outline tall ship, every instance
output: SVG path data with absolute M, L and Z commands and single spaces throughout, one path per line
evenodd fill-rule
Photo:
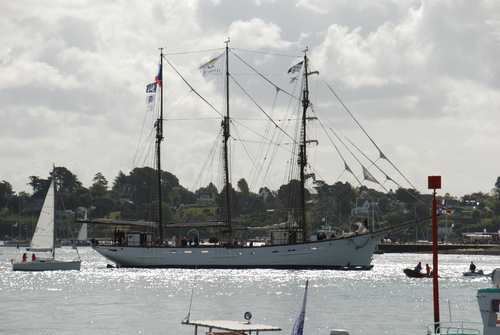
M 217 218 L 211 221 L 195 222 L 169 222 L 164 217 L 162 186 L 165 182 L 162 178 L 161 146 L 167 131 L 164 127 L 163 101 L 167 91 L 162 80 L 165 61 L 172 66 L 161 49 L 156 81 L 150 90 L 159 95 L 160 104 L 154 108 L 157 112 L 155 143 L 156 201 L 155 218 L 151 220 L 134 221 L 118 219 L 106 219 L 84 220 L 88 223 L 109 225 L 115 238 L 93 243 L 93 249 L 119 267 L 157 268 L 229 268 L 233 269 L 248 268 L 299 269 L 372 269 L 371 261 L 378 242 L 391 233 L 407 229 L 430 218 L 424 217 L 402 223 L 377 227 L 366 222 L 357 224 L 357 228 L 351 231 L 340 231 L 324 236 L 316 235 L 314 229 L 308 223 L 308 210 L 312 205 L 310 194 L 307 190 L 307 182 L 315 176 L 308 160 L 308 146 L 318 144 L 307 132 L 308 123 L 317 119 L 310 98 L 309 77 L 319 73 L 310 69 L 307 50 L 287 72 L 293 76 L 291 80 L 298 83 L 297 94 L 287 93 L 297 104 L 296 128 L 293 135 L 284 135 L 294 146 L 289 151 L 293 157 L 293 163 L 287 163 L 296 174 L 290 174 L 289 193 L 293 199 L 286 202 L 280 221 L 260 226 L 251 225 L 243 219 L 237 218 L 233 211 L 234 204 L 231 179 L 231 152 L 230 143 L 233 138 L 231 130 L 233 120 L 230 111 L 230 87 L 229 55 L 231 51 L 227 40 L 222 55 L 199 67 L 204 75 L 218 73 L 224 78 L 224 112 L 220 113 L 220 151 L 222 188 L 218 200 Z M 285 134 L 287 129 L 271 119 L 270 113 L 262 112 L 276 130 Z M 191 85 L 187 84 L 205 103 L 210 104 Z M 285 92 L 280 87 L 265 79 L 278 92 Z M 260 239 L 251 238 L 250 232 L 259 232 Z M 366 180 L 370 174 L 363 168 Z

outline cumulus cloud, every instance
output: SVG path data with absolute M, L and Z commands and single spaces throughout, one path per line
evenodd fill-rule
M 1 154 L 3 158 L 2 179 L 12 183 L 16 191 L 26 190 L 29 175 L 46 176 L 53 163 L 70 168 L 87 187 L 95 173 L 102 172 L 111 181 L 119 170 L 128 168 L 145 128 L 144 88 L 155 76 L 160 46 L 178 69 L 201 95 L 208 97 L 219 111 L 223 110 L 224 96 L 217 92 L 221 84 L 218 78 L 202 78 L 197 68 L 201 63 L 221 53 L 227 38 L 231 39 L 230 47 L 268 53 L 259 57 L 249 57 L 249 61 L 278 82 L 289 84 L 285 71 L 300 58 L 304 49 L 308 45 L 311 65 L 336 91 L 392 159 L 401 163 L 413 180 L 425 180 L 427 174 L 447 174 L 449 192 L 459 194 L 481 190 L 488 192 L 499 174 L 486 158 L 500 149 L 498 132 L 500 97 L 499 93 L 500 3 L 492 0 L 478 2 L 409 0 L 405 1 L 247 0 L 236 3 L 212 0 L 103 2 L 50 0 L 30 3 L 29 9 L 19 2 L 2 2 L 0 62 L 0 117 Z M 214 120 L 201 122 L 199 129 L 192 130 L 194 124 L 187 121 L 169 129 L 171 135 L 177 138 L 188 135 L 185 143 L 165 143 L 172 156 L 168 170 L 177 175 L 187 187 L 213 143 L 207 139 L 218 132 L 218 114 L 209 107 L 195 105 L 196 97 L 180 78 L 168 75 L 164 79 L 169 92 L 167 107 L 169 117 L 186 118 L 198 115 Z M 319 110 L 338 111 L 338 107 L 318 93 L 314 100 Z M 253 117 L 252 103 L 240 96 L 234 103 Z M 250 73 L 234 73 L 241 82 L 253 80 Z M 345 117 L 338 115 L 338 122 L 349 130 Z M 274 91 L 264 105 L 273 107 Z M 284 61 L 273 54 L 290 55 Z M 235 171 L 236 177 L 245 177 L 244 171 Z M 477 177 L 477 165 L 484 167 L 482 173 Z M 189 53 L 198 50 L 210 50 L 203 53 Z M 187 163 L 187 152 L 193 159 Z M 420 184 L 425 192 L 425 182 Z

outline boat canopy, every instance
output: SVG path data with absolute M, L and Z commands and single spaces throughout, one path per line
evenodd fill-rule
M 232 321 L 218 320 L 214 320 L 192 321 L 186 320 L 181 322 L 187 325 L 200 326 L 210 328 L 210 330 L 215 329 L 231 331 L 240 332 L 249 332 L 256 331 L 254 332 L 265 331 L 279 331 L 283 330 L 280 327 L 270 326 L 248 322 Z

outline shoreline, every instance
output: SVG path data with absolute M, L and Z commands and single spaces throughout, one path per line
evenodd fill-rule
M 468 244 L 438 243 L 438 254 L 462 254 L 485 255 L 500 255 L 500 244 Z M 432 243 L 407 243 L 403 244 L 393 243 L 384 243 L 378 243 L 378 249 L 379 253 L 432 253 Z

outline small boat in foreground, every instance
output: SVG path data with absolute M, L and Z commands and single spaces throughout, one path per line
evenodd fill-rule
M 194 334 L 197 335 L 199 327 L 209 328 L 208 329 L 205 334 L 216 335 L 245 335 L 254 334 L 258 335 L 261 332 L 281 331 L 282 328 L 274 326 L 270 326 L 261 324 L 251 323 L 252 316 L 251 312 L 245 312 L 244 317 L 246 321 L 236 321 L 214 320 L 190 321 L 190 311 L 187 317 L 182 322 L 182 324 L 195 326 Z M 303 334 L 308 285 L 308 281 L 306 281 L 305 293 L 304 294 L 303 301 L 293 326 L 291 334 L 296 335 Z M 347 331 L 339 329 L 335 329 L 330 332 L 330 335 L 350 335 Z
M 233 321 L 215 320 L 191 321 L 187 320 L 182 322 L 183 324 L 195 326 L 194 334 L 198 334 L 198 327 L 203 327 L 208 328 L 208 334 L 214 334 L 212 330 L 218 330 L 229 331 L 225 334 L 249 334 L 255 331 L 255 334 L 259 334 L 259 332 L 274 331 L 279 331 L 283 330 L 279 327 L 263 325 L 263 324 L 250 323 L 251 315 L 250 311 L 244 314 L 246 322 L 238 321 Z M 221 334 L 220 332 L 215 333 L 217 334 Z

